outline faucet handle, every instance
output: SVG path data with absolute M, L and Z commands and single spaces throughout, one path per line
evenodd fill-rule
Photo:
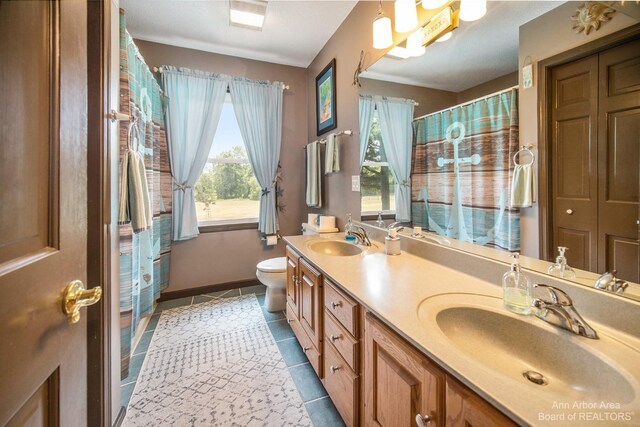
M 572 306 L 573 303 L 570 297 L 563 291 L 555 287 L 549 285 L 541 284 L 535 284 L 533 287 L 534 291 L 534 295 L 536 289 L 544 289 L 547 293 L 551 300 L 547 300 L 540 298 L 535 298 L 533 301 L 533 305 L 539 308 L 542 302 L 545 305 L 553 304 L 565 306 Z

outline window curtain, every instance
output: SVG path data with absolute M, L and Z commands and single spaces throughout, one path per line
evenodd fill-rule
M 173 227 L 173 240 L 187 240 L 199 236 L 195 201 L 192 188 L 201 174 L 208 157 L 221 114 L 228 85 L 228 77 L 206 72 L 168 66 L 163 66 L 161 70 L 163 87 L 168 98 L 166 117 L 171 166 L 173 177 L 173 204 L 174 208 Z
M 374 97 L 379 119 L 382 141 L 390 168 L 396 182 L 395 187 L 396 221 L 411 221 L 411 161 L 413 138 L 413 130 L 412 125 L 415 101 L 393 98 Z
M 171 175 L 163 114 L 163 97 L 160 88 L 125 28 L 125 17 L 121 10 L 120 19 L 120 112 L 137 117 L 137 125 L 132 128 L 139 143 L 136 149 L 142 154 L 144 161 L 150 202 L 152 210 L 152 228 L 135 234 L 130 224 L 119 225 L 120 253 L 120 327 L 121 349 L 121 376 L 125 379 L 128 375 L 132 341 L 141 318 L 152 314 L 155 300 L 159 297 L 161 291 L 168 286 L 171 246 L 172 201 L 171 196 Z M 121 121 L 119 127 L 120 162 L 127 150 L 127 137 L 130 121 Z
M 258 182 L 262 188 L 258 229 L 260 233 L 267 235 L 276 234 L 279 229 L 276 204 L 276 191 L 275 187 L 281 146 L 283 93 L 284 85 L 279 82 L 272 83 L 235 78 L 230 81 L 230 95 L 239 126 L 247 151 L 249 161 Z
M 370 96 L 360 96 L 359 101 L 359 143 L 360 167 L 361 169 L 365 159 L 369 137 L 371 131 L 375 108 L 375 100 Z
M 509 207 L 509 197 L 514 165 L 512 159 L 519 146 L 518 129 L 518 89 L 511 89 L 501 93 L 416 119 L 413 124 L 416 135 L 412 176 L 412 223 L 446 236 L 510 251 L 520 251 L 520 209 Z

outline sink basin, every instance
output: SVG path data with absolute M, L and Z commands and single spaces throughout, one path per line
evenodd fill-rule
M 361 247 L 344 241 L 334 240 L 327 240 L 323 241 L 317 241 L 309 244 L 310 249 L 322 255 L 339 256 L 352 256 L 361 254 L 364 251 Z
M 620 366 L 615 360 L 632 361 L 640 359 L 640 352 L 601 332 L 599 340 L 591 340 L 554 327 L 533 316 L 520 316 L 509 312 L 504 309 L 500 298 L 474 294 L 444 294 L 424 300 L 418 308 L 418 316 L 433 335 L 433 344 L 456 354 L 462 364 L 477 369 L 479 365 L 495 379 L 502 379 L 512 384 L 515 380 L 522 392 L 541 393 L 558 401 L 587 400 L 614 402 L 624 405 L 637 401 L 640 389 L 638 381 L 638 362 L 633 362 L 633 374 Z

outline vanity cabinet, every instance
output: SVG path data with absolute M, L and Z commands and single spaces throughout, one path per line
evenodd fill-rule
M 423 355 L 408 344 L 394 332 L 368 312 L 365 317 L 365 425 L 387 427 L 417 425 L 416 417 L 421 417 L 425 426 L 445 426 L 445 386 L 446 378 L 443 372 Z
M 449 427 L 473 427 L 516 426 L 512 421 L 479 396 L 451 377 L 447 377 L 446 386 L 446 425 Z

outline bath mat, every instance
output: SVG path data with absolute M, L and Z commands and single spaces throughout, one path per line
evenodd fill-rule
M 312 426 L 311 421 L 284 361 L 266 323 L 255 295 L 247 295 L 236 297 L 215 299 L 208 302 L 163 311 L 154 334 L 127 410 L 124 426 Z

